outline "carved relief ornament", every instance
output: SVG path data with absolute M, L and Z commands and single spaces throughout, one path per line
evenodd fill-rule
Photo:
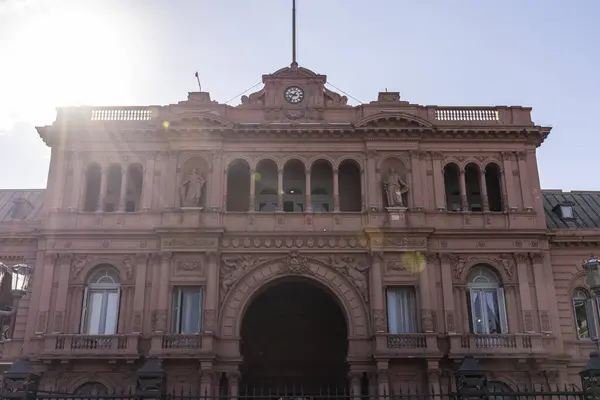
M 281 236 L 274 237 L 272 236 L 254 236 L 250 237 L 226 236 L 221 241 L 221 247 L 225 249 L 301 249 L 305 248 L 324 249 L 366 249 L 368 245 L 367 237 L 351 235 L 353 236 Z
M 498 266 L 502 268 L 507 279 L 511 279 L 514 277 L 514 273 L 516 266 L 514 258 L 511 254 L 487 255 L 474 255 L 472 256 L 463 254 L 441 253 L 440 257 L 444 262 L 449 263 L 452 269 L 452 278 L 458 281 L 463 280 L 466 267 L 470 268 L 476 264 L 481 264 L 488 265 L 492 267 Z
M 312 275 L 311 263 L 316 261 L 328 266 L 333 270 L 346 277 L 356 288 L 366 302 L 368 302 L 368 284 L 366 273 L 370 266 L 363 258 L 357 255 L 340 255 L 325 257 L 309 258 L 300 254 L 296 251 L 292 251 L 284 258 L 278 257 L 279 267 L 278 273 L 285 274 Z M 220 270 L 220 295 L 224 298 L 235 283 L 236 283 L 245 275 L 256 267 L 266 262 L 275 260 L 275 257 L 269 257 L 249 255 L 242 255 L 238 256 L 226 256 L 222 258 L 222 264 Z

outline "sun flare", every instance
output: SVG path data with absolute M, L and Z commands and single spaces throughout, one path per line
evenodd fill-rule
M 4 72 L 0 78 L 2 93 L 0 97 L 0 128 L 6 128 L 18 122 L 47 123 L 52 121 L 57 106 L 91 104 L 118 104 L 128 97 L 133 73 L 130 60 L 135 54 L 127 54 L 128 32 L 121 24 L 109 23 L 111 16 L 97 9 L 77 7 L 57 0 L 48 7 L 33 7 L 16 15 L 18 21 L 8 33 L 3 47 L 4 59 L 10 61 L 3 66 Z

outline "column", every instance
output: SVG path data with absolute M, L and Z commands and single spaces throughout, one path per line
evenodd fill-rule
M 441 274 L 444 315 L 446 331 L 448 333 L 456 333 L 456 322 L 454 306 L 455 305 L 453 287 L 453 281 L 451 271 L 451 255 L 443 253 L 440 256 L 440 266 Z M 464 263 L 464 259 L 457 257 L 454 262 L 462 264 L 457 266 L 459 270 Z
M 528 255 L 519 253 L 515 255 L 517 263 L 517 267 L 519 286 L 519 291 L 521 306 L 523 326 L 523 331 L 526 333 L 533 333 L 534 331 L 532 311 L 532 305 L 529 281 L 527 267 Z
M 153 331 L 162 333 L 166 332 L 167 327 L 166 325 L 168 305 L 170 267 L 172 256 L 172 252 L 162 252 L 160 256 L 159 284 L 157 308 L 154 312 L 153 325 Z
M 522 195 L 523 207 L 526 211 L 533 211 L 532 200 L 532 191 L 533 185 L 529 181 L 528 169 L 527 160 L 527 153 L 523 151 L 517 153 L 517 157 L 519 170 L 521 191 Z
M 381 191 L 377 192 L 377 177 L 376 173 L 377 169 L 377 165 L 376 162 L 379 154 L 375 151 L 371 150 L 367 152 L 367 157 L 366 162 L 368 175 L 366 173 L 367 180 L 366 184 L 368 188 L 367 192 L 368 198 L 366 199 L 366 203 L 369 209 L 379 209 L 379 202 L 378 198 L 382 196 L 378 195 Z
M 284 190 L 283 183 L 283 169 L 278 169 L 278 194 L 277 192 L 278 198 L 278 211 L 283 211 L 284 194 L 283 191 Z
M 503 200 L 507 200 L 505 201 L 504 206 L 506 210 L 515 210 L 518 208 L 515 196 L 515 192 L 513 176 L 512 172 L 513 168 L 512 163 L 512 153 L 508 152 L 502 153 L 503 163 L 503 177 L 502 181 L 504 185 L 503 190 Z
M 102 166 L 101 175 L 101 182 L 99 194 L 98 205 L 96 211 L 97 212 L 103 212 L 104 202 L 106 194 L 107 187 L 108 171 L 108 167 L 104 166 Z
M 207 276 L 206 293 L 203 328 L 205 333 L 212 334 L 216 333 L 216 325 L 219 302 L 219 265 L 220 255 L 216 252 L 206 252 Z
M 361 386 L 361 381 L 362 373 L 359 371 L 352 371 L 352 369 L 349 373 L 350 393 L 350 399 L 358 399 L 360 398 L 362 393 Z
M 543 268 L 543 253 L 530 253 L 530 257 L 532 262 L 533 268 L 535 286 L 535 290 L 538 307 L 538 314 L 540 330 L 543 333 L 552 333 L 552 327 L 548 310 L 548 301 Z
M 430 285 L 435 285 L 435 282 L 430 282 L 429 277 L 429 264 L 426 260 L 430 257 L 426 257 L 424 268 L 419 274 L 419 294 L 420 298 L 421 320 L 421 328 L 424 333 L 430 333 L 434 331 L 433 314 L 429 292 L 431 288 Z
M 339 212 L 340 210 L 340 205 L 339 184 L 339 171 L 336 167 L 333 171 L 333 180 L 334 208 L 334 212 Z
M 82 158 L 79 154 L 75 153 L 73 157 L 73 182 L 70 195 L 69 203 L 68 207 L 69 211 L 75 211 L 79 209 L 79 204 L 84 185 L 82 185 L 84 170 L 83 165 Z
M 435 206 L 438 211 L 442 211 L 446 210 L 446 196 L 442 163 L 442 159 L 443 157 L 442 153 L 436 152 L 431 153 L 433 164 L 433 174 L 434 188 Z
M 390 398 L 389 377 L 389 365 L 388 361 L 377 361 L 377 373 L 378 395 L 380 400 L 386 400 Z
M 461 203 L 461 207 L 463 211 L 468 211 L 469 207 L 466 189 L 466 181 L 465 172 L 464 168 L 461 168 L 459 178 L 460 191 Z
M 440 370 L 438 361 L 427 361 L 427 377 L 428 389 L 433 392 L 428 395 L 433 397 L 435 396 L 440 396 L 441 392 L 440 379 Z
M 383 296 L 382 279 L 382 253 L 375 252 L 371 254 L 371 264 L 369 282 L 370 299 L 372 315 L 372 324 L 374 333 L 383 333 L 387 332 L 385 312 L 385 305 Z
M 362 167 L 360 170 L 361 188 L 361 211 L 364 212 L 366 211 L 366 188 L 365 175 L 365 171 Z
M 422 156 L 422 152 L 418 151 L 411 151 L 410 154 L 411 160 L 412 180 L 412 184 L 410 187 L 413 193 L 413 207 L 418 210 L 423 209 L 424 201 L 422 192 L 423 176 L 422 177 L 423 163 L 421 162 Z
M 154 190 L 155 159 L 155 154 L 150 152 L 147 157 L 144 169 L 142 187 L 141 204 L 140 208 L 144 211 L 149 211 L 152 207 L 152 201 Z
M 54 315 L 54 323 L 51 331 L 55 333 L 65 333 L 65 322 L 67 302 L 67 298 L 70 293 L 68 289 L 69 284 L 71 260 L 72 256 L 68 254 L 63 254 L 58 257 L 57 263 L 58 267 L 58 284 L 57 288 Z M 51 281 L 43 280 L 49 285 Z
M 141 333 L 143 329 L 143 317 L 145 294 L 146 286 L 147 266 L 150 258 L 150 254 L 139 254 L 136 258 L 135 283 L 133 305 L 133 324 L 132 329 L 133 333 Z
M 214 396 L 212 389 L 212 384 L 215 379 L 214 373 L 212 370 L 212 362 L 201 362 L 200 377 L 200 390 L 201 396 L 206 398 L 210 398 Z
M 127 178 L 127 169 L 123 169 L 122 172 L 120 191 L 119 206 L 118 210 L 121 212 L 125 211 L 126 200 Z
M 43 259 L 43 265 L 41 279 L 43 283 L 40 292 L 40 298 L 37 321 L 35 327 L 35 334 L 38 335 L 46 333 L 48 322 L 50 306 L 52 286 L 55 264 L 58 258 L 57 254 L 47 253 Z
M 256 181 L 255 176 L 256 178 L 256 173 L 254 169 L 250 169 L 250 186 L 249 211 L 252 212 L 256 211 L 256 192 L 255 194 L 256 188 Z
M 169 208 L 178 207 L 179 204 L 176 192 L 177 192 L 177 187 L 180 181 L 180 177 L 177 168 L 177 160 L 178 156 L 175 151 L 171 151 L 166 158 L 167 164 L 165 170 L 166 172 L 164 189 L 166 192 L 166 207 Z
M 486 181 L 485 174 L 485 169 L 480 171 L 480 187 L 482 199 L 483 211 L 489 211 L 489 201 L 487 191 Z
M 223 210 L 226 206 L 226 202 L 220 203 L 223 199 L 222 193 L 226 193 L 226 188 L 227 184 L 226 175 L 222 173 L 223 169 L 223 152 L 221 148 L 214 151 L 212 158 L 211 177 L 209 181 L 209 189 L 207 200 L 207 206 L 214 210 Z
M 311 170 L 306 168 L 305 173 L 305 211 L 307 212 L 311 212 L 312 210 L 311 195 Z
M 223 204 L 222 206 L 223 210 L 227 211 L 228 203 L 228 194 L 227 175 L 227 169 L 224 169 L 223 172 L 223 180 L 225 183 L 223 187 L 223 197 L 222 202 L 223 200 Z
M 555 283 L 550 253 L 548 252 L 543 252 L 539 254 L 543 264 L 543 277 L 546 285 L 545 289 L 548 299 L 557 299 Z M 554 342 L 554 348 L 557 354 L 562 354 L 563 346 L 562 334 L 560 328 L 560 318 L 557 301 L 548 301 L 548 308 L 550 320 L 550 326 L 556 327 L 553 332 L 556 339 Z
M 51 211 L 62 209 L 62 198 L 65 187 L 66 168 L 65 167 L 66 163 L 65 150 L 58 146 L 53 146 L 51 150 L 51 156 L 50 171 L 48 181 L 48 186 L 52 191 L 52 197 L 48 199 L 48 207 Z
M 517 333 L 519 324 L 518 325 L 519 320 L 517 310 L 518 310 L 517 303 L 517 290 L 516 285 L 513 284 L 504 286 L 505 292 L 506 310 L 508 326 L 508 333 Z
M 229 393 L 228 399 L 231 400 L 236 400 L 238 396 L 239 388 L 240 373 L 237 371 L 230 371 L 226 373 L 229 386 Z

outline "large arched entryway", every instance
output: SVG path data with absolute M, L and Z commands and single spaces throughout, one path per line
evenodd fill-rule
M 327 288 L 312 280 L 301 278 L 288 279 L 282 278 L 271 283 L 256 295 L 248 307 L 244 315 L 241 328 L 241 352 L 243 357 L 241 391 L 290 391 L 306 393 L 317 392 L 325 388 L 346 390 L 348 368 L 346 360 L 348 341 L 348 332 L 346 318 L 336 298 Z

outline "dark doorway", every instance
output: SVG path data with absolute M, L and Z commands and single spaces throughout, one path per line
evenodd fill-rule
M 249 394 L 263 392 L 297 394 L 301 392 L 305 394 L 318 393 L 328 389 L 342 391 L 346 390 L 348 368 L 346 360 L 347 350 L 347 326 L 344 314 L 332 293 L 317 283 L 303 279 L 278 281 L 256 296 L 249 306 L 244 316 L 241 329 L 241 349 L 243 360 L 241 368 L 242 378 L 241 392 Z

